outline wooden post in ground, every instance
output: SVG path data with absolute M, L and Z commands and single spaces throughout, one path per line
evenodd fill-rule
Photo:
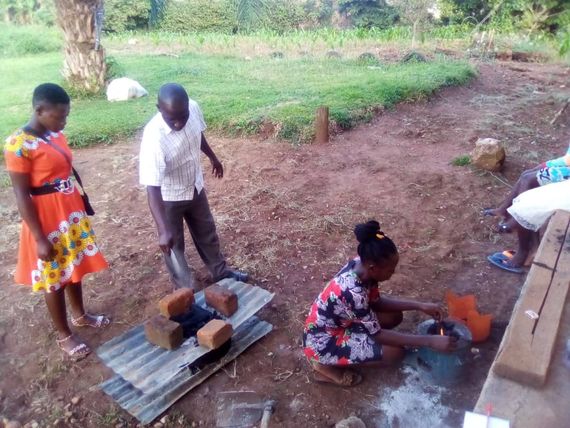
M 318 143 L 325 143 L 329 142 L 329 108 L 325 106 L 322 106 L 317 109 L 316 113 L 315 124 L 315 141 Z

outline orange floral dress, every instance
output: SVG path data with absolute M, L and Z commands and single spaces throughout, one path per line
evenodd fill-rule
M 68 284 L 80 282 L 85 274 L 100 271 L 108 266 L 96 243 L 95 236 L 78 189 L 73 184 L 69 190 L 34 196 L 32 198 L 43 232 L 54 248 L 56 255 L 52 261 L 39 260 L 37 256 L 36 242 L 27 224 L 23 220 L 21 230 L 15 279 L 17 283 L 32 286 L 33 291 L 53 292 Z M 4 148 L 4 153 L 7 170 L 12 172 L 29 174 L 31 187 L 40 187 L 47 184 L 55 184 L 70 177 L 71 164 L 63 155 L 43 140 L 20 129 L 7 139 Z M 63 132 L 49 134 L 46 138 L 59 147 L 72 159 L 72 155 Z

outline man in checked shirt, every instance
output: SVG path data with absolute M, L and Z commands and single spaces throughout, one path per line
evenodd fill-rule
M 183 222 L 186 222 L 198 253 L 210 272 L 214 281 L 229 277 L 245 282 L 249 279 L 246 273 L 229 269 L 222 254 L 214 221 L 207 199 L 200 159 L 201 151 L 211 160 L 213 176 L 223 178 L 223 166 L 209 145 L 203 133 L 206 127 L 202 113 L 197 103 L 189 98 L 184 88 L 180 84 L 168 83 L 160 88 L 158 96 L 158 112 L 145 127 L 139 155 L 139 183 L 146 186 L 149 205 L 158 230 L 160 248 L 163 252 L 166 265 L 176 288 L 186 287 L 194 288 L 193 277 L 184 255 L 184 235 Z

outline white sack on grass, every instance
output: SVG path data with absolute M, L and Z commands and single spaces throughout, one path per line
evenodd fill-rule
M 570 211 L 570 179 L 566 181 L 544 185 L 524 192 L 514 199 L 512 204 L 507 210 L 519 224 L 527 229 L 535 231 L 540 229 L 556 210 L 561 210 Z
M 129 99 L 142 97 L 148 95 L 147 90 L 140 85 L 137 81 L 125 77 L 112 80 L 109 84 L 106 92 L 108 101 L 125 101 Z

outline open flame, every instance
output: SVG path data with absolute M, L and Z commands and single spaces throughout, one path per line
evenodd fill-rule
M 444 334 L 444 330 L 443 325 L 442 327 L 440 327 L 439 333 L 442 337 Z

